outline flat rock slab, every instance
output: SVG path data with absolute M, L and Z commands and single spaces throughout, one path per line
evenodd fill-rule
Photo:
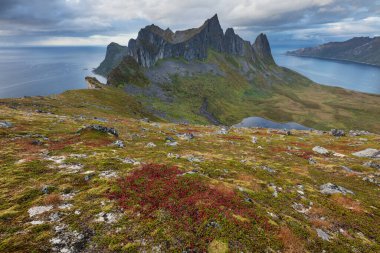
M 330 195 L 331 194 L 341 193 L 345 195 L 348 194 L 354 194 L 353 192 L 343 187 L 331 183 L 327 183 L 325 184 L 320 186 L 320 192 L 324 194 Z
M 380 158 L 380 150 L 369 148 L 367 149 L 353 153 L 352 155 L 359 157 L 372 158 Z

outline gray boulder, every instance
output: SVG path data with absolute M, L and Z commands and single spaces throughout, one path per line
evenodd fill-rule
M 326 155 L 330 153 L 330 151 L 325 148 L 319 146 L 315 146 L 312 150 L 317 153 L 319 154 Z
M 336 129 L 332 129 L 330 132 L 331 135 L 336 137 L 340 137 L 345 136 L 345 132 L 344 130 Z
M 325 184 L 320 186 L 320 191 L 321 193 L 329 195 L 333 194 L 340 193 L 344 195 L 349 194 L 354 194 L 353 192 L 343 187 L 331 183 L 327 183 Z
M 105 133 L 108 133 L 113 135 L 117 137 L 119 136 L 118 131 L 116 129 L 102 126 L 100 125 L 89 125 L 79 130 L 78 133 L 81 133 L 86 130 L 93 130 Z
M 372 158 L 380 158 L 380 150 L 369 148 L 367 148 L 367 149 L 353 153 L 352 155 L 359 157 Z
M 13 126 L 13 124 L 9 122 L 5 121 L 0 121 L 0 128 L 9 128 Z

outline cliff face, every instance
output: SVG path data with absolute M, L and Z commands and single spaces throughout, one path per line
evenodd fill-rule
M 311 57 L 316 57 L 330 59 L 334 59 L 352 61 L 359 62 L 376 65 L 380 66 L 380 37 L 368 38 L 370 37 L 355 37 L 355 38 L 342 42 L 332 42 L 317 46 L 317 47 L 299 49 L 295 51 L 288 52 L 289 55 Z
M 102 63 L 99 66 L 95 71 L 95 73 L 105 76 L 107 76 L 109 72 L 119 64 L 122 60 L 124 56 L 128 55 L 130 51 L 129 51 L 128 47 L 119 45 L 119 44 L 113 42 L 107 46 L 106 56 Z
M 232 28 L 228 28 L 225 34 L 220 25 L 217 14 L 215 15 L 198 28 L 189 29 L 189 30 L 173 32 L 169 29 L 164 30 L 157 26 L 153 25 L 147 26 L 139 31 L 137 39 L 131 39 L 128 44 L 128 47 L 122 47 L 113 43 L 108 46 L 107 54 L 105 59 L 96 71 L 98 74 L 106 75 L 121 62 L 122 57 L 128 55 L 134 58 L 139 65 L 146 68 L 153 66 L 158 60 L 168 58 L 175 58 L 182 57 L 186 60 L 190 61 L 195 59 L 202 60 L 207 58 L 207 50 L 210 49 L 220 53 L 225 53 L 237 56 L 242 56 L 253 59 L 259 58 L 273 62 L 269 44 L 265 35 L 261 34 L 253 45 L 239 37 Z
M 256 39 L 253 45 L 252 45 L 254 49 L 257 53 L 261 59 L 263 59 L 267 62 L 275 63 L 274 62 L 273 57 L 272 57 L 270 45 L 266 35 L 262 33 L 256 38 Z

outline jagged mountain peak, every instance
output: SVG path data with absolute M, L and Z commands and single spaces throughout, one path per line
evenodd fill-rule
M 271 51 L 271 48 L 267 37 L 266 34 L 262 33 L 260 33 L 257 37 L 253 45 L 253 47 L 256 53 L 263 59 L 267 61 L 274 62 Z
M 268 40 L 264 34 L 260 34 L 253 45 L 246 41 L 236 34 L 233 28 L 228 28 L 225 33 L 222 28 L 217 14 L 205 21 L 200 27 L 173 32 L 169 27 L 165 30 L 154 24 L 149 25 L 140 30 L 136 39 L 131 39 L 128 44 L 128 50 L 122 50 L 127 54 L 133 57 L 140 66 L 149 68 L 155 64 L 158 60 L 166 58 L 177 58 L 181 57 L 188 61 L 196 59 L 201 60 L 206 59 L 208 50 L 211 49 L 217 52 L 231 54 L 237 56 L 242 56 L 253 59 L 260 57 L 268 63 L 268 58 L 272 63 L 273 61 Z M 100 73 L 106 75 L 109 73 Z

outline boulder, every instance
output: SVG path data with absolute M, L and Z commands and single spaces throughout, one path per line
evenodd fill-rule
M 367 149 L 353 153 L 352 155 L 359 157 L 370 158 L 380 158 L 380 150 L 369 148 L 367 148 Z
M 332 129 L 330 132 L 331 135 L 336 137 L 340 137 L 345 136 L 345 132 L 344 130 L 336 129 Z
M 312 150 L 317 153 L 319 154 L 326 155 L 330 153 L 330 151 L 325 148 L 319 146 L 315 146 Z
M 0 128 L 9 128 L 13 126 L 14 125 L 10 122 L 4 121 L 0 121 Z
M 113 145 L 120 148 L 124 148 L 125 146 L 124 142 L 121 140 L 117 140 L 113 143 L 111 144 Z
M 100 125 L 90 125 L 78 130 L 78 133 L 81 133 L 86 130 L 93 130 L 105 133 L 111 134 L 117 137 L 119 136 L 118 131 L 116 129 L 102 126 Z
M 363 166 L 364 166 L 380 170 L 380 163 L 374 162 L 375 161 L 370 161 L 363 164 Z
M 321 193 L 329 195 L 333 194 L 340 193 L 344 195 L 349 194 L 354 194 L 353 192 L 343 187 L 331 183 L 327 183 L 325 184 L 320 186 L 320 191 Z

